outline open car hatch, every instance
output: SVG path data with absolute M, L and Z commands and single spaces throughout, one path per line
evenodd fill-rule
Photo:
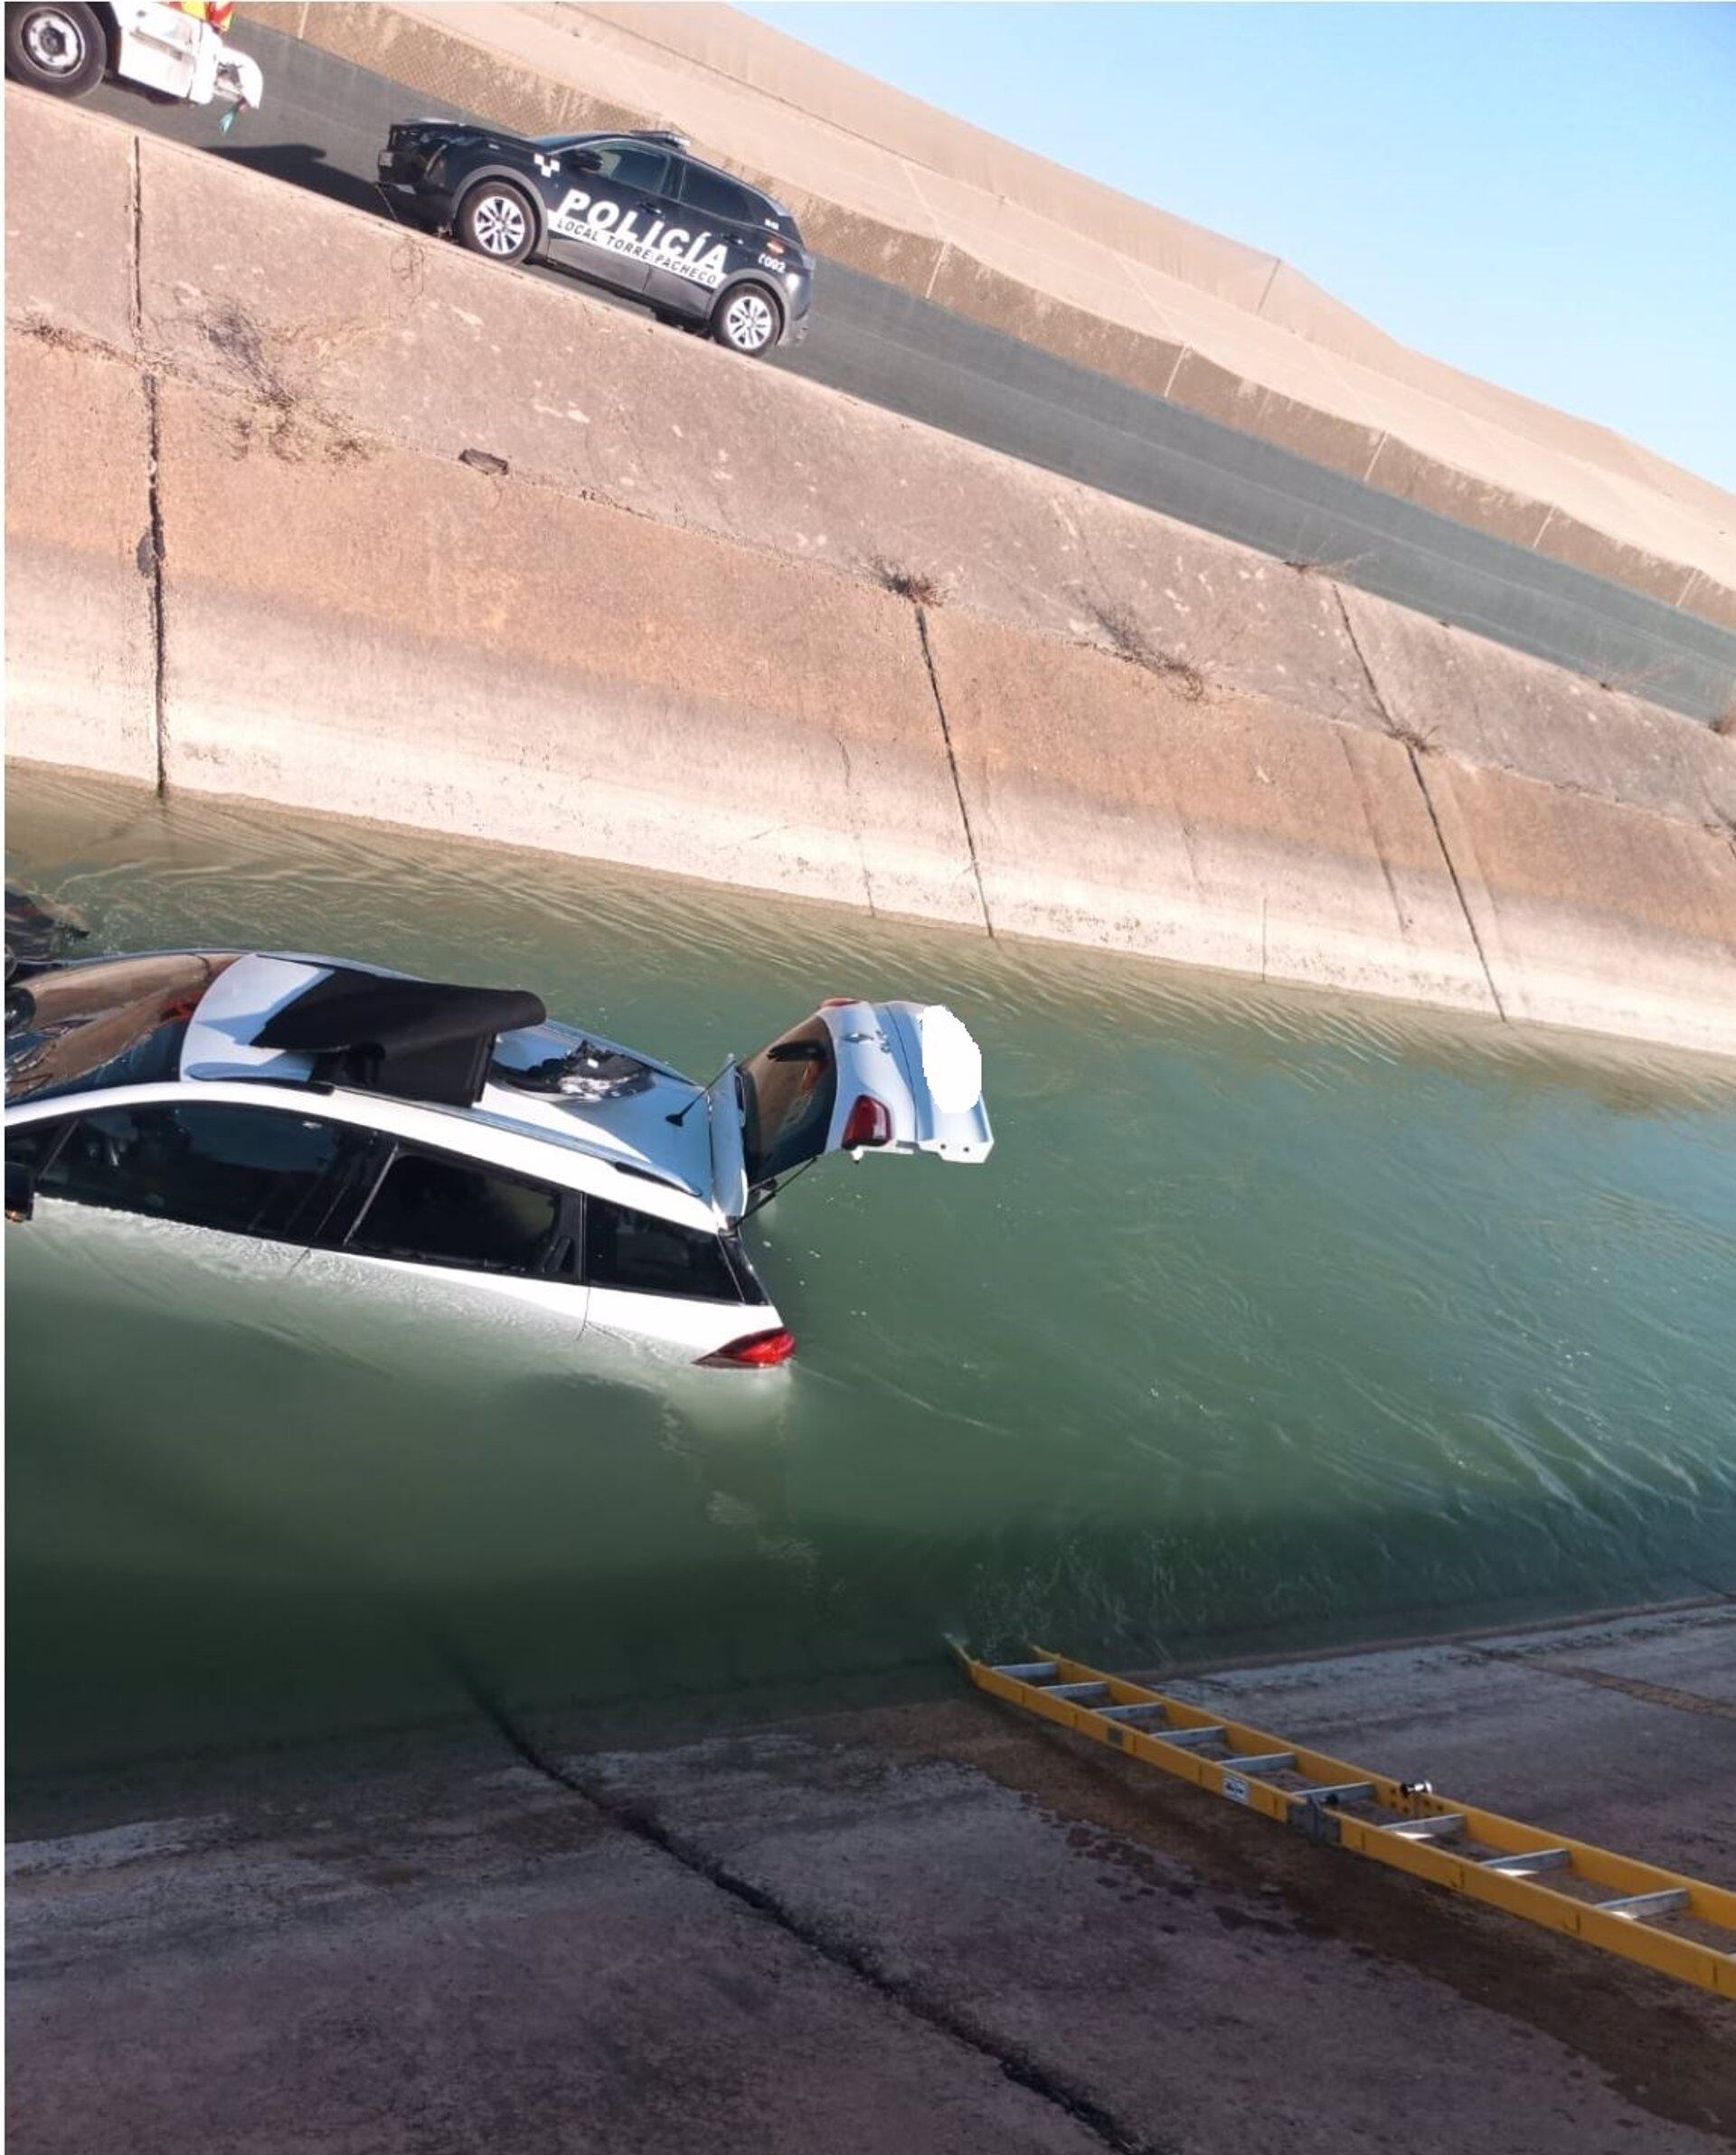
M 830 1152 L 929 1153 L 954 1161 L 982 1161 L 993 1148 L 993 1134 L 983 1096 L 980 1053 L 967 1028 L 947 1007 L 904 1002 L 873 1004 L 837 997 L 742 1063 L 731 1063 L 710 1089 L 714 1185 L 719 1208 L 732 1220 L 795 1170 Z

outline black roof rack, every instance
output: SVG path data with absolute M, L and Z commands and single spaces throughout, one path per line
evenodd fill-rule
M 382 976 L 336 967 L 269 1019 L 254 1039 L 259 1047 L 311 1053 L 316 1058 L 315 1080 L 404 1099 L 455 1106 L 473 1106 L 481 1097 L 496 1039 L 502 1033 L 542 1024 L 547 1015 L 542 1000 L 528 991 L 476 988 Z

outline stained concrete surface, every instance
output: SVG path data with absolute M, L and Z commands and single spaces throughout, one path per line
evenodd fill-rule
M 1632 682 L 1658 701 L 1704 720 L 1722 711 L 1736 685 L 1736 637 L 1715 611 L 1723 591 L 1694 613 L 1457 521 L 1452 515 L 1310 460 L 1303 436 L 1286 449 L 1036 345 L 840 261 L 822 260 L 809 341 L 777 355 L 775 370 L 790 372 L 1278 558 L 1326 563 L 1347 581 L 1592 678 Z M 95 104 L 129 124 L 212 152 L 213 157 L 377 213 L 376 158 L 389 124 L 410 114 L 467 117 L 424 84 L 412 88 L 251 19 L 245 38 L 267 71 L 268 106 L 225 138 L 209 110 L 151 107 L 122 87 L 99 91 Z M 293 279 L 305 252 L 259 241 L 259 265 Z M 206 243 L 247 240 L 228 215 L 203 221 Z M 458 335 L 448 389 L 474 361 Z M 538 270 L 554 297 L 574 298 L 571 279 Z
M 148 1784 L 63 1788 L 11 1849 L 13 2146 L 22 2150 L 580 2150 L 1105 2149 L 1298 2155 L 1402 2147 L 1420 2155 L 1688 2155 L 1736 2141 L 1736 2019 L 1729 2004 L 1300 1838 L 965 1691 L 923 1704 L 684 1728 L 652 1703 L 634 1720 L 512 1710 L 482 1683 L 476 1724 L 352 1750 L 158 1763 Z M 1736 1838 L 1736 1609 L 1731 1604 L 1175 1679 L 1375 1767 L 1429 1769 L 1439 1787 L 1569 1833 L 1603 1831 L 1628 1853 L 1724 1867 Z

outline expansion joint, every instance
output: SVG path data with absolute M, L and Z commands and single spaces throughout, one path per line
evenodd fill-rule
M 661 1853 L 841 1971 L 870 1986 L 883 2000 L 992 2064 L 1011 2082 L 1061 2112 L 1114 2155 L 1181 2155 L 1174 2141 L 1155 2140 L 1126 2125 L 1085 2091 L 912 1980 L 887 1970 L 866 1946 L 804 1914 L 668 1825 L 645 1802 L 579 1762 L 550 1756 L 463 1656 L 446 1646 L 442 1657 L 473 1703 L 521 1762 L 551 1783 L 574 1795 L 614 1826 Z
M 929 638 L 926 608 L 920 601 L 914 606 L 920 643 L 934 701 L 986 934 L 994 940 L 995 933 L 987 902 L 978 852 Z
M 1416 731 L 1401 724 L 1391 712 L 1356 634 L 1341 587 L 1335 582 L 1332 587 L 1344 630 L 1364 676 L 1373 703 L 1388 734 L 1403 744 L 1425 808 L 1497 1016 L 1505 1023 L 1510 1020 L 1494 977 L 1483 941 L 1445 834 L 1420 758 Z

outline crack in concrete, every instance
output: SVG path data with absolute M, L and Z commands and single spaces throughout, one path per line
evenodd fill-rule
M 1175 2141 L 1152 2140 L 1125 2124 L 1077 2084 L 1050 2071 L 1024 2050 L 1006 2042 L 907 1976 L 892 1973 L 865 1947 L 805 1915 L 660 1819 L 649 1804 L 544 1752 L 491 1689 L 448 1644 L 442 1658 L 474 1704 L 519 1760 L 552 1784 L 580 1798 L 611 1824 L 646 1843 L 829 1962 L 869 1986 L 886 2002 L 986 2060 L 1014 2084 L 1061 2111 L 1117 2155 L 1181 2155 Z
M 1416 741 L 1408 735 L 1391 712 L 1354 629 L 1341 588 L 1335 583 L 1332 586 L 1344 626 L 1388 733 L 1403 745 L 1486 981 L 1496 1015 L 1504 1022 L 1511 1022 L 1492 972 L 1483 941 L 1471 911 L 1456 862 L 1448 847 L 1433 798 L 1421 765 Z
M 166 647 L 165 616 L 165 529 L 160 490 L 162 464 L 159 386 L 156 373 L 145 363 L 142 276 L 142 181 L 139 138 L 134 137 L 130 198 L 132 274 L 129 313 L 146 410 L 147 442 L 146 472 L 148 529 L 139 549 L 141 569 L 147 572 L 152 657 L 153 731 L 156 791 L 160 797 L 167 792 L 168 733 L 166 709 Z
M 979 856 L 929 635 L 926 608 L 918 602 L 915 612 L 920 647 L 939 723 L 986 934 L 993 940 L 996 936 L 988 905 Z

